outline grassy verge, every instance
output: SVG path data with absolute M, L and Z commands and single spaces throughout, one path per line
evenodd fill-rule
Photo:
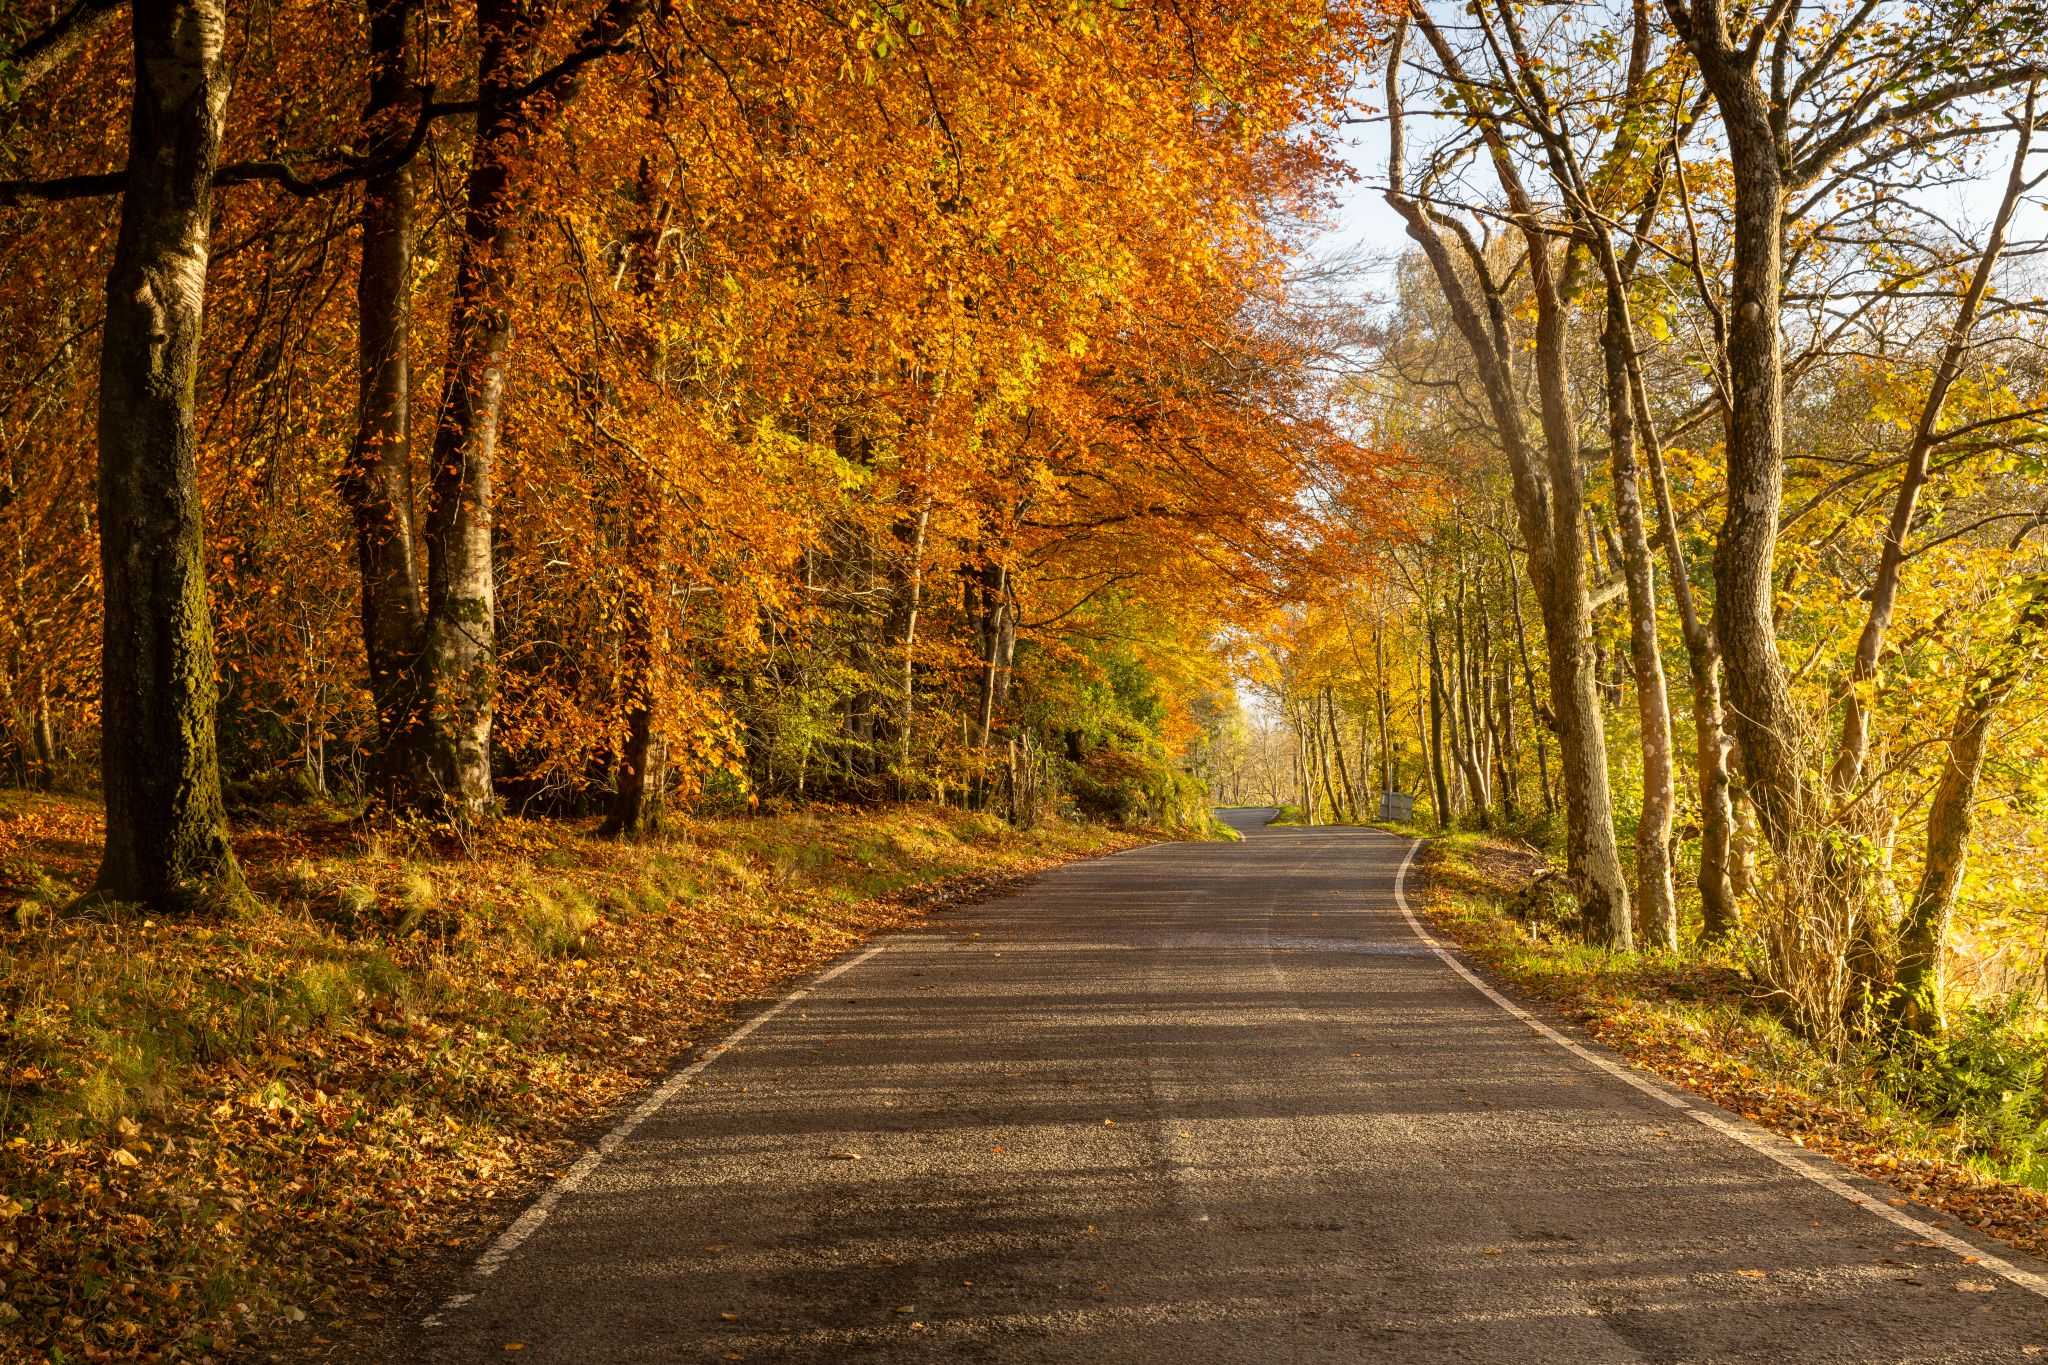
M 1744 970 L 1730 957 L 1607 953 L 1576 942 L 1562 924 L 1507 913 L 1516 895 L 1543 867 L 1542 856 L 1526 845 L 1461 832 L 1436 839 L 1424 850 L 1421 906 L 1437 930 L 1523 998 L 1543 1002 L 1626 1059 L 1893 1188 L 1893 1205 L 1924 1204 L 2036 1255 L 2048 1255 L 2048 1192 L 2043 1192 L 2039 1132 L 2007 1131 L 1999 1116 L 2026 1096 L 1996 1086 L 1975 1098 L 1916 1073 L 1901 1076 L 1884 1058 L 1830 1060 L 1785 1026 Z
M 622 1100 L 670 1069 L 738 1003 L 765 995 L 873 934 L 1047 865 L 1142 841 L 1134 834 L 1060 824 L 1022 834 L 991 818 L 931 806 L 687 823 L 659 843 L 618 847 L 563 824 L 509 820 L 462 848 L 428 834 L 371 830 L 326 816 L 286 816 L 237 838 L 260 908 L 233 922 L 161 922 L 128 913 L 76 918 L 60 910 L 91 875 L 101 815 L 80 799 L 0 794 L 0 1039 L 0 1360 L 204 1359 L 259 1351 L 316 1356 L 380 1313 L 395 1283 L 477 1236 L 493 1200 L 529 1188 Z

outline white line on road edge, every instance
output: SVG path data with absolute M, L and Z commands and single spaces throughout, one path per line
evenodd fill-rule
M 757 1030 L 823 985 L 881 953 L 889 945 L 880 942 L 827 970 L 744 1023 L 688 1065 L 670 1075 L 598 1141 L 596 1145 L 543 1192 L 475 1261 L 470 1273 L 477 1278 L 490 1277 L 524 1243 L 538 1231 L 564 1196 L 574 1192 L 609 1154 L 674 1097 L 688 1082 Z M 452 1294 L 436 1311 L 422 1320 L 423 1327 L 442 1327 L 446 1315 L 475 1299 L 474 1291 Z
M 1816 1166 L 1817 1157 L 1760 1127 L 1701 1106 L 1683 1092 L 1659 1080 L 1652 1079 L 1581 1046 L 1496 991 L 1445 948 L 1421 923 L 1406 898 L 1405 879 L 1424 841 L 1413 841 L 1395 876 L 1395 902 L 1415 934 L 1454 971 L 1488 999 L 1547 1040 L 1650 1097 L 1684 1113 L 1710 1129 L 1733 1140 L 1862 1209 L 2040 1297 L 2048 1298 L 2048 1280 L 1899 1210 Z

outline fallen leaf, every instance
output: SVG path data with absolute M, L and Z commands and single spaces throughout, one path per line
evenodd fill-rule
M 1995 1292 L 1995 1284 L 1983 1281 L 1968 1280 L 1958 1282 L 1954 1287 L 1957 1292 L 1972 1293 L 1990 1293 Z

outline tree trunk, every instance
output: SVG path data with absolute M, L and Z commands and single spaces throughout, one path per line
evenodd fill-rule
M 1432 614 L 1427 620 L 1428 660 L 1429 763 L 1439 829 L 1449 829 L 1452 821 L 1450 792 L 1443 761 L 1443 682 L 1435 618 Z
M 971 585 L 978 583 L 977 631 L 981 648 L 982 675 L 977 718 L 978 748 L 987 749 L 997 706 L 1003 698 L 1010 654 L 1014 647 L 1014 631 L 1008 606 L 1009 583 L 1006 566 L 991 562 L 983 566 L 970 580 Z
M 907 559 L 900 588 L 900 671 L 899 751 L 897 757 L 897 786 L 899 799 L 907 797 L 911 763 L 915 673 L 914 664 L 918 623 L 922 606 L 923 560 L 931 503 L 929 496 L 923 498 L 904 539 Z
M 1335 704 L 1329 689 L 1324 688 L 1321 695 L 1322 708 L 1333 760 L 1340 780 L 1344 804 L 1339 813 L 1340 819 L 1356 820 L 1358 813 L 1358 794 L 1344 753 Z
M 522 230 L 511 175 L 529 154 L 538 127 L 577 93 L 580 70 L 537 89 L 529 88 L 525 69 L 546 27 L 547 8 L 521 0 L 477 0 L 477 115 L 451 303 L 443 397 L 436 425 L 426 535 L 428 562 L 425 632 L 417 669 L 429 789 L 412 794 L 413 802 L 465 821 L 483 818 L 491 805 L 491 736 L 497 686 L 495 590 L 492 554 L 493 487 L 512 322 L 510 307 Z M 616 47 L 644 11 L 647 0 L 609 0 L 576 40 L 580 51 Z
M 1313 801 L 1305 729 L 1297 720 L 1293 725 L 1295 740 L 1295 758 L 1296 784 L 1299 795 L 1298 808 L 1302 822 L 1306 825 L 1314 825 Z
M 1498 750 L 1500 757 L 1500 785 L 1501 807 L 1504 821 L 1512 826 L 1518 819 L 1520 746 L 1514 719 L 1514 691 L 1510 664 L 1503 664 L 1497 671 L 1498 711 Z M 1501 581 L 1503 593 L 1511 597 L 1517 590 L 1512 564 L 1503 563 Z
M 1331 770 L 1332 760 L 1327 738 L 1323 730 L 1320 697 L 1312 693 L 1304 704 L 1304 718 L 1309 727 L 1319 780 L 1324 800 L 1323 814 L 1328 818 L 1323 823 L 1335 823 L 1341 821 L 1342 815 L 1338 792 Z
M 1459 687 L 1452 694 L 1452 748 L 1479 821 L 1480 829 L 1493 829 L 1493 794 L 1487 790 L 1487 769 L 1479 748 L 1479 730 L 1472 715 L 1477 703 L 1473 698 L 1473 658 L 1468 650 L 1464 628 L 1464 560 L 1458 562 L 1458 590 L 1450 608 L 1450 637 Z
M 1713 558 L 1716 597 L 1713 621 L 1724 669 L 1730 726 L 1743 753 L 1745 778 L 1768 840 L 1782 849 L 1799 828 L 1805 800 L 1799 724 L 1776 639 L 1773 578 L 1783 485 L 1782 233 L 1786 180 L 1780 137 L 1752 55 L 1732 46 L 1716 4 L 1712 20 L 1678 25 L 1720 110 L 1728 142 L 1734 194 L 1734 256 L 1727 348 L 1730 407 L 1726 419 L 1726 507 Z
M 1628 948 L 1632 939 L 1626 886 L 1621 877 L 1619 855 L 1614 833 L 1596 680 L 1591 667 L 1591 622 L 1584 590 L 1542 594 L 1550 663 L 1550 686 L 1559 724 L 1561 783 L 1567 819 L 1568 861 L 1582 869 L 1577 888 L 1586 934 L 1592 940 L 1615 948 Z
M 492 556 L 493 484 L 512 322 L 509 308 L 519 237 L 511 184 L 511 168 L 525 151 L 527 129 L 516 93 L 523 77 L 523 60 L 539 38 L 539 18 L 519 0 L 478 0 L 478 111 L 449 323 L 447 379 L 435 436 L 427 531 L 428 595 L 425 641 L 419 666 L 431 790 L 422 794 L 428 803 L 456 819 L 475 820 L 487 815 L 492 798 L 490 748 L 496 692 L 495 591 Z
M 1374 633 L 1375 694 L 1382 790 L 1390 793 L 1394 791 L 1397 778 L 1389 736 L 1389 693 L 1386 674 L 1386 658 L 1383 621 L 1376 619 Z
M 1400 83 L 1403 24 L 1388 49 L 1389 203 L 1404 219 L 1430 265 L 1477 371 L 1510 473 L 1517 515 L 1545 625 L 1552 702 L 1557 721 L 1567 822 L 1567 867 L 1589 941 L 1623 949 L 1631 945 L 1633 929 L 1613 822 L 1602 713 L 1597 689 L 1586 555 L 1581 536 L 1584 490 L 1567 364 L 1568 279 L 1561 279 L 1552 239 L 1538 227 L 1539 211 L 1522 184 L 1513 155 L 1498 125 L 1483 116 L 1477 120 L 1499 182 L 1522 229 L 1529 290 L 1535 299 L 1534 367 L 1543 450 L 1539 457 L 1525 420 L 1507 297 L 1470 232 L 1459 233 L 1464 271 L 1453 257 L 1439 222 L 1445 215 L 1425 208 L 1406 192 Z M 1477 105 L 1483 102 L 1425 9 L 1410 9 L 1444 68 Z M 1476 302 L 1465 272 L 1477 283 Z
M 107 281 L 98 398 L 98 513 L 103 577 L 102 766 L 107 836 L 96 893 L 169 911 L 198 909 L 241 895 L 221 794 L 215 735 L 216 676 L 203 559 L 194 394 L 209 252 L 211 188 L 231 80 L 222 56 L 226 24 L 223 0 L 140 0 L 134 7 L 134 78 L 128 162 L 117 243 Z
M 628 589 L 624 609 L 623 671 L 629 689 L 626 740 L 618 765 L 616 788 L 608 815 L 598 832 L 605 837 L 636 839 L 658 834 L 664 823 L 667 752 L 657 728 L 656 692 L 659 685 L 660 648 L 649 588 L 644 583 Z M 645 536 L 628 535 L 627 554 L 645 556 Z M 652 566 L 635 563 L 632 572 L 643 572 Z
M 338 486 L 354 523 L 361 590 L 361 624 L 370 690 L 379 726 L 371 780 L 389 797 L 420 787 L 421 734 L 414 666 L 424 626 L 411 490 L 409 336 L 413 235 L 413 192 L 410 168 L 404 166 L 366 181 L 361 216 L 362 247 L 358 273 L 358 404 L 356 436 Z M 369 16 L 370 91 L 365 116 L 367 156 L 387 156 L 403 145 L 407 135 L 407 109 L 415 102 L 418 58 L 411 35 L 419 0 L 372 0 Z
M 1918 889 L 1904 916 L 1897 937 L 1896 986 L 1892 1010 L 1894 1027 L 1937 1038 L 1945 1026 L 1943 966 L 1954 902 L 1964 873 L 1973 820 L 1973 807 L 1992 720 L 2020 680 L 2039 667 L 2038 640 L 2048 625 L 2048 583 L 2037 580 L 1998 660 L 1974 677 L 1951 728 L 1948 753 L 1929 809 L 1926 855 Z
M 1654 569 L 1643 518 L 1636 460 L 1636 430 L 1632 415 L 1627 362 L 1631 327 L 1622 293 L 1610 283 L 1603 345 L 1614 502 L 1627 595 L 1630 656 L 1634 677 L 1643 764 L 1643 798 L 1636 839 L 1639 904 L 1645 937 L 1652 946 L 1675 950 L 1678 946 L 1678 920 L 1671 862 L 1672 825 L 1675 805 L 1672 743 L 1666 682 L 1659 644 Z
M 1455 689 L 1452 693 L 1452 729 L 1454 757 L 1468 789 L 1471 804 L 1481 830 L 1491 830 L 1491 796 L 1480 756 L 1473 713 L 1474 709 L 1472 665 L 1469 655 L 1465 617 L 1465 576 L 1461 558 L 1452 612 Z
M 1546 816 L 1555 815 L 1557 808 L 1555 792 L 1550 773 L 1547 735 L 1551 730 L 1539 700 L 1521 604 L 1520 579 L 1511 577 L 1509 592 L 1518 656 L 1531 718 L 1531 726 L 1538 763 L 1540 789 Z
M 659 709 L 667 647 L 660 594 L 665 570 L 665 526 L 659 479 L 630 454 L 621 481 L 628 491 L 621 559 L 622 623 L 621 659 L 627 709 L 626 741 L 620 753 L 613 802 L 599 833 L 606 837 L 645 838 L 659 833 L 664 822 L 667 751 L 661 732 Z M 645 214 L 631 241 L 630 287 L 644 318 L 660 282 L 660 249 L 666 216 L 651 159 L 642 158 L 636 177 L 636 197 Z M 668 385 L 668 349 L 658 326 L 642 324 L 637 329 L 637 348 L 646 372 L 658 389 Z
M 1701 619 L 1693 594 L 1657 430 L 1651 418 L 1638 355 L 1631 346 L 1629 357 L 1631 399 L 1643 440 L 1645 457 L 1658 510 L 1659 536 L 1669 564 L 1673 596 L 1688 657 L 1695 731 L 1695 765 L 1702 815 L 1700 866 L 1697 885 L 1702 897 L 1704 938 L 1711 942 L 1725 940 L 1740 924 L 1736 881 L 1736 824 L 1728 743 L 1723 726 L 1724 704 L 1721 692 L 1718 648 L 1710 625 Z

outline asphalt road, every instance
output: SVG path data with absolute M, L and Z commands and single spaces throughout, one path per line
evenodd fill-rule
M 484 1274 L 463 1274 L 455 1302 L 404 1339 L 402 1358 L 439 1362 L 974 1361 L 1189 1365 L 1223 1362 L 1998 1361 L 2048 1354 L 2048 1301 L 1878 1217 L 1542 1038 L 1435 957 L 1396 908 L 1393 886 L 1407 841 L 1362 830 L 1266 830 L 1242 813 L 1243 844 L 1159 845 L 1054 871 L 1016 894 L 908 932 L 771 1018 L 656 1108 Z

